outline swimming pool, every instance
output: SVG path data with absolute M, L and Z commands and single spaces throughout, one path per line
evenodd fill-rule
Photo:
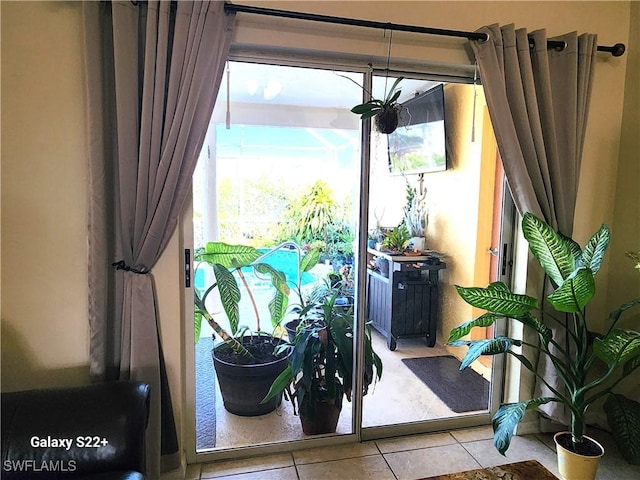
M 298 284 L 298 252 L 294 249 L 287 249 L 283 248 L 273 252 L 261 262 L 271 265 L 275 269 L 279 270 L 285 274 L 287 281 L 290 286 Z M 308 272 L 302 272 L 301 285 L 303 286 L 317 281 L 314 275 Z M 258 248 L 259 252 L 266 253 L 272 250 L 268 248 Z M 267 277 L 266 283 L 270 285 L 270 281 Z M 253 272 L 251 268 L 247 268 L 246 270 Z
M 290 287 L 296 285 L 298 280 L 298 254 L 296 249 L 280 249 L 273 252 L 261 262 L 268 264 L 284 273 Z M 271 281 L 268 275 L 258 278 L 251 267 L 244 267 L 242 270 L 248 283 L 253 287 L 271 287 Z M 204 289 L 205 285 L 205 269 L 199 267 L 195 273 L 194 286 L 200 289 Z M 301 286 L 308 285 L 317 281 L 317 278 L 312 274 L 308 272 L 303 272 L 301 279 Z M 263 253 L 271 252 L 271 248 L 258 248 L 257 250 Z

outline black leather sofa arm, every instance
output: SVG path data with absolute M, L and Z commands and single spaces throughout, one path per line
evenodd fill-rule
M 35 390 L 2 394 L 2 479 L 93 479 L 144 479 L 145 449 L 145 434 L 149 408 L 149 386 L 140 382 L 109 382 L 78 387 Z

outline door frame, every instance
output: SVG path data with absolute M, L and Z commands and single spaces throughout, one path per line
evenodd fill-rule
M 325 446 L 351 443 L 388 437 L 457 429 L 490 424 L 491 418 L 502 398 L 503 378 L 503 362 L 501 356 L 495 356 L 492 371 L 492 394 L 489 412 L 437 420 L 427 420 L 397 425 L 362 427 L 363 404 L 361 395 L 355 395 L 353 400 L 352 433 L 318 438 L 278 442 L 267 445 L 238 447 L 210 452 L 196 452 L 195 415 L 195 353 L 193 339 L 194 334 L 193 319 L 193 286 L 183 285 L 184 365 L 183 411 L 181 416 L 183 424 L 183 446 L 188 464 L 261 455 Z M 370 122 L 364 122 L 362 130 L 360 177 L 361 184 L 358 226 L 356 297 L 357 353 L 354 360 L 357 374 L 355 392 L 359 391 L 357 385 L 362 385 L 364 373 L 360 367 L 363 363 L 366 298 L 366 277 L 369 187 L 370 147 Z M 340 60 L 330 57 L 319 60 L 283 57 L 270 52 L 264 55 L 236 53 L 229 57 L 229 61 L 236 61 L 351 71 L 364 74 L 365 86 L 370 92 L 373 75 L 380 72 L 366 66 L 361 60 Z M 188 201 L 181 217 L 181 229 L 179 241 L 181 256 L 193 258 L 193 202 Z M 405 65 L 396 73 L 409 72 L 418 76 L 425 76 L 463 83 L 473 83 L 473 76 L 460 76 L 460 65 L 455 70 L 455 74 L 449 75 L 424 73 L 426 67 L 422 65 Z M 473 75 L 472 66 L 468 73 Z

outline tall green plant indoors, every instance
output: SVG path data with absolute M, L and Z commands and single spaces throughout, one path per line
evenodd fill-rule
M 218 336 L 233 349 L 246 355 L 251 355 L 235 337 L 241 332 L 239 304 L 241 297 L 240 283 L 244 286 L 249 296 L 255 315 L 255 330 L 259 332 L 262 326 L 258 307 L 252 291 L 246 279 L 242 269 L 249 267 L 260 274 L 269 276 L 273 287 L 273 296 L 268 305 L 272 327 L 278 327 L 288 308 L 288 297 L 290 289 L 287 284 L 285 274 L 266 263 L 255 263 L 263 254 L 251 246 L 227 244 L 223 242 L 208 242 L 205 247 L 196 251 L 194 257 L 196 261 L 208 264 L 212 269 L 216 280 L 202 291 L 194 288 L 196 343 L 199 336 L 202 320 L 206 320 Z M 229 333 L 216 321 L 206 305 L 207 297 L 217 289 L 223 308 L 229 320 Z
M 639 304 L 640 299 L 631 300 L 612 313 L 608 330 L 603 335 L 589 330 L 586 319 L 586 306 L 594 296 L 596 288 L 594 278 L 601 266 L 610 238 L 609 229 L 605 224 L 593 235 L 583 249 L 572 239 L 555 232 L 551 227 L 531 213 L 526 213 L 521 224 L 530 249 L 553 284 L 554 290 L 546 299 L 555 311 L 544 310 L 536 298 L 514 293 L 502 282 L 495 282 L 484 288 L 455 286 L 464 301 L 473 306 L 488 311 L 482 315 L 453 329 L 450 334 L 448 345 L 469 347 L 460 368 L 465 368 L 482 355 L 508 354 L 516 358 L 542 382 L 554 395 L 514 403 L 502 404 L 493 417 L 494 445 L 501 454 L 505 454 L 517 426 L 527 411 L 549 402 L 563 403 L 572 412 L 570 429 L 574 450 L 580 453 L 585 429 L 585 416 L 590 406 L 597 400 L 611 393 L 616 385 L 640 366 L 640 332 L 616 327 L 622 313 Z M 615 394 L 619 401 L 608 404 L 615 422 L 610 422 L 621 451 L 627 460 L 636 464 L 640 462 L 640 403 Z M 505 319 L 517 320 L 537 334 L 538 342 L 533 343 L 504 336 L 482 340 L 460 340 L 474 327 L 486 327 Z M 556 390 L 536 371 L 535 362 L 513 349 L 523 345 L 549 358 L 565 388 Z M 566 333 L 567 345 L 556 340 L 553 332 L 562 330 Z M 542 321 L 542 316 L 552 326 L 553 330 Z

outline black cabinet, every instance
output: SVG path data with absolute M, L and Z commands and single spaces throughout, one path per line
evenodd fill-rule
M 389 350 L 395 350 L 397 337 L 424 335 L 428 346 L 433 347 L 436 341 L 436 333 L 438 322 L 438 295 L 439 270 L 446 268 L 446 264 L 436 257 L 428 256 L 394 256 L 373 250 L 369 250 L 369 256 L 378 265 L 379 269 L 367 269 L 367 316 L 373 327 L 385 336 Z

